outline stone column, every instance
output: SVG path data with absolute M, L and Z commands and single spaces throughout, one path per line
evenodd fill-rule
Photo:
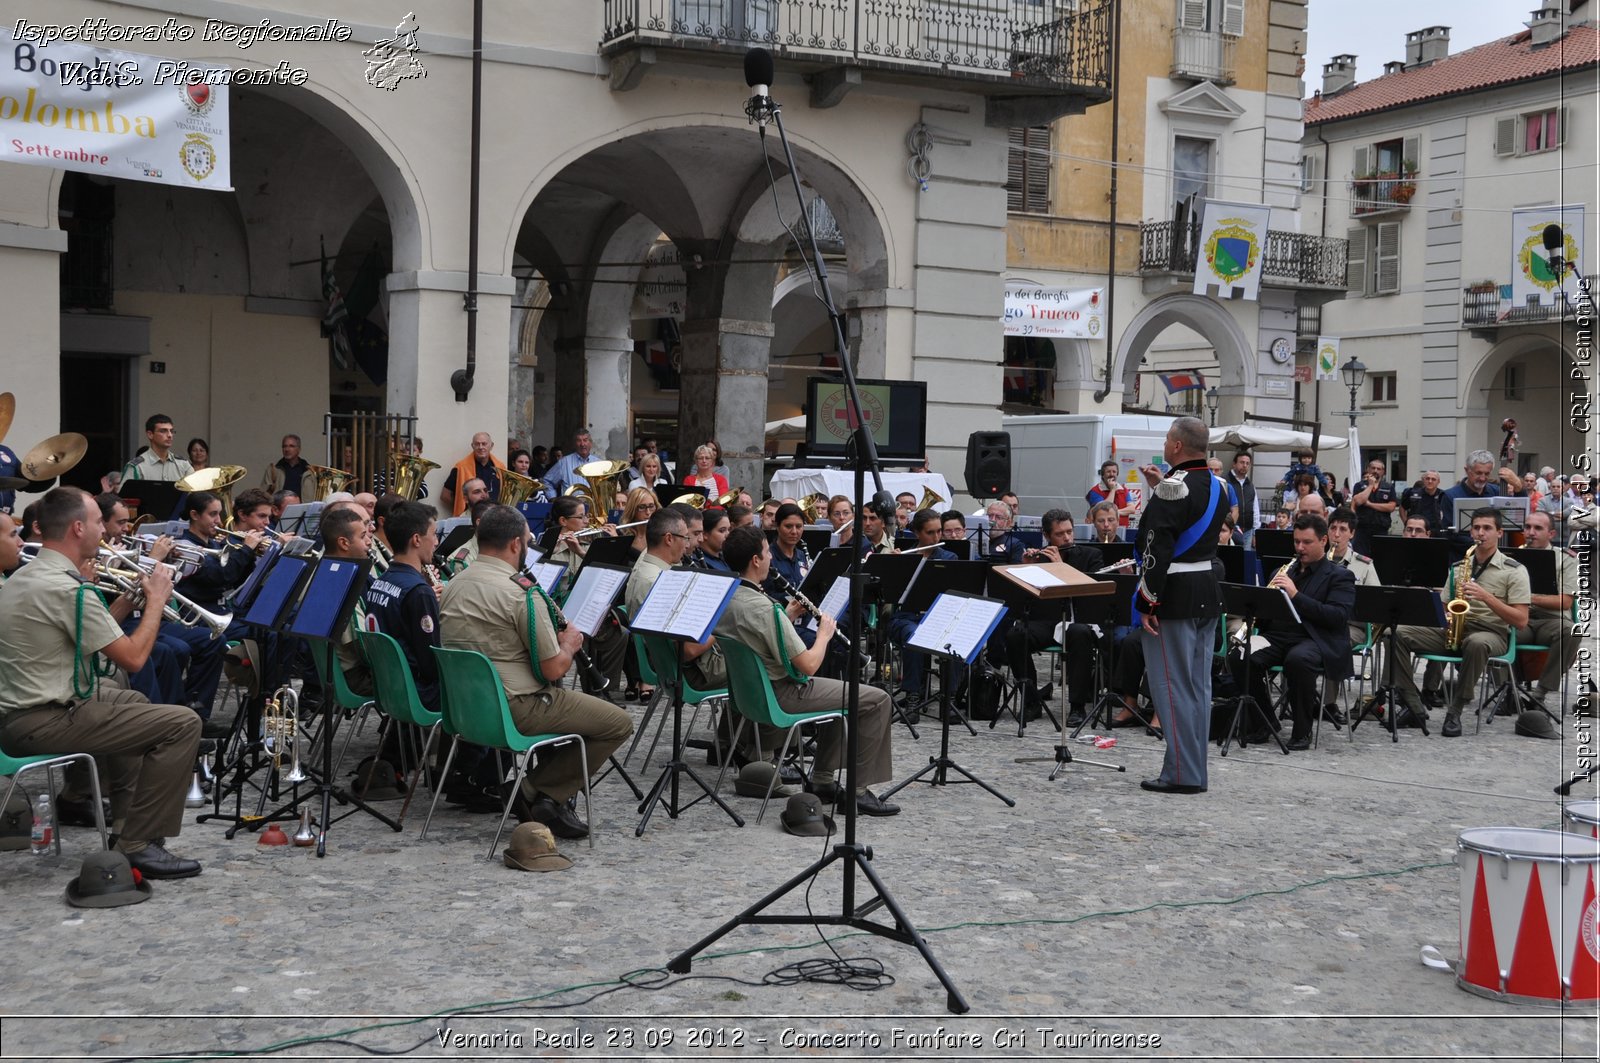
M 755 494 L 763 481 L 762 464 L 768 393 L 768 363 L 774 328 L 771 322 L 712 318 L 686 321 L 682 328 L 683 343 L 680 396 L 680 423 L 677 462 L 680 477 L 693 468 L 693 448 L 711 437 L 719 440 L 731 475 L 730 487 L 743 486 Z
M 630 423 L 631 400 L 631 369 L 633 354 L 633 340 L 627 335 L 617 336 L 586 336 L 583 341 L 585 419 L 593 438 L 596 453 L 612 459 L 628 459 L 631 455 Z
M 67 234 L 61 230 L 0 222 L 0 273 L 7 281 L 0 289 L 0 311 L 7 323 L 7 368 L 0 389 L 15 393 L 14 421 L 7 435 L 8 444 L 20 459 L 31 445 L 61 431 L 61 360 L 60 255 L 67 250 Z M 18 495 L 16 502 L 19 508 L 39 496 Z M 142 415 L 138 415 L 138 437 L 142 440 Z M 127 456 L 119 453 L 114 460 L 118 466 Z M 84 386 L 84 381 L 68 386 Z

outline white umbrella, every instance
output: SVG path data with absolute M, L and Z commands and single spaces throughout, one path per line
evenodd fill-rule
M 1352 426 L 1349 436 L 1348 484 L 1352 494 L 1362 482 L 1364 471 L 1358 440 L 1358 433 L 1356 427 Z
M 1214 449 L 1226 447 L 1249 448 L 1258 451 L 1293 451 L 1310 448 L 1320 451 L 1343 449 L 1351 445 L 1349 439 L 1332 435 L 1318 435 L 1314 447 L 1311 433 L 1261 424 L 1235 424 L 1210 428 L 1210 446 Z
M 793 441 L 802 441 L 805 437 L 806 416 L 801 415 L 793 417 L 775 420 L 765 423 L 765 435 L 767 439 L 780 442 Z

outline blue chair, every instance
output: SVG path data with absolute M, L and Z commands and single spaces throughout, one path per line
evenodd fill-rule
M 8 805 L 21 777 L 26 772 L 41 769 L 45 770 L 47 787 L 50 793 L 52 808 L 56 808 L 58 791 L 55 785 L 53 769 L 77 761 L 85 762 L 92 788 L 92 805 L 97 828 L 100 834 L 102 849 L 108 846 L 108 833 L 104 820 L 102 800 L 96 764 L 92 755 L 84 753 L 46 754 L 23 756 L 14 756 L 0 749 L 0 775 L 11 776 L 4 799 L 0 801 L 0 809 Z M 59 822 L 54 834 L 54 851 L 58 858 L 61 853 Z

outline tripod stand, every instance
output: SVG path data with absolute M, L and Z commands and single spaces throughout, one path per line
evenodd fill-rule
M 1224 607 L 1228 616 L 1242 616 L 1245 624 L 1244 666 L 1241 691 L 1233 703 L 1233 717 L 1221 749 L 1224 758 L 1235 741 L 1243 749 L 1247 743 L 1240 731 L 1248 709 L 1287 756 L 1289 750 L 1269 710 L 1259 704 L 1251 693 L 1252 655 L 1248 640 L 1260 619 L 1299 623 L 1298 616 L 1284 593 L 1275 588 L 1222 583 Z
M 1437 595 L 1430 589 L 1423 587 L 1357 586 L 1353 618 L 1357 621 L 1384 625 L 1385 654 L 1383 684 L 1375 689 L 1370 700 L 1361 705 L 1350 721 L 1350 735 L 1353 742 L 1355 728 L 1368 716 L 1376 717 L 1387 706 L 1387 716 L 1384 722 L 1394 743 L 1398 743 L 1398 719 L 1402 704 L 1395 676 L 1399 624 L 1442 628 Z M 1424 737 L 1429 734 L 1425 718 L 1417 716 Z
M 941 671 L 941 743 L 938 755 L 929 757 L 929 764 L 882 795 L 885 799 L 913 782 L 921 780 L 931 773 L 930 784 L 936 786 L 948 785 L 950 770 L 981 787 L 1010 807 L 1015 807 L 1015 801 L 977 777 L 949 757 L 952 673 L 955 660 L 966 662 L 980 651 L 1004 610 L 1003 604 L 985 598 L 954 593 L 941 594 L 908 643 L 924 649 L 942 643 L 941 649 L 931 650 L 939 656 Z M 951 641 L 950 628 L 965 627 L 956 637 L 966 636 L 965 652 Z M 962 614 L 969 611 L 976 615 L 970 619 Z M 990 617 L 986 623 L 983 618 L 986 613 Z M 923 640 L 931 635 L 932 643 Z
M 844 838 L 830 852 L 740 912 L 668 962 L 668 969 L 677 974 L 690 971 L 693 957 L 741 925 L 848 926 L 915 947 L 947 992 L 946 1007 L 955 1015 L 971 1009 L 924 940 L 873 869 L 870 849 L 856 840 L 857 811 L 850 783 L 855 776 L 859 727 L 847 726 L 840 790 L 851 795 L 845 802 Z M 865 473 L 871 467 L 877 488 L 872 503 L 885 518 L 894 512 L 894 499 L 883 487 L 877 451 L 862 402 L 845 336 L 843 319 L 832 300 L 825 264 L 811 226 L 802 223 L 809 241 L 808 254 L 833 331 L 835 347 L 845 386 L 847 423 L 853 426 L 848 453 L 854 470 L 853 500 L 858 517 L 865 509 Z M 783 126 L 780 107 L 763 93 L 773 80 L 773 59 L 765 49 L 755 48 L 745 55 L 747 83 L 762 86 L 747 108 L 753 118 L 762 118 L 763 137 L 768 117 L 777 127 L 796 201 L 804 202 L 798 170 Z M 842 871 L 841 907 L 837 913 L 778 915 L 762 914 L 782 897 L 807 885 L 837 861 Z M 851 536 L 850 664 L 846 674 L 846 708 L 855 717 L 860 703 L 861 663 L 862 535 Z M 855 893 L 857 871 L 864 877 L 876 896 L 857 906 Z M 892 927 L 865 918 L 879 907 L 886 907 L 895 920 Z

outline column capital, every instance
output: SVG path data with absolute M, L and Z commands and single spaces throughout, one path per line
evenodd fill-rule
M 680 332 L 685 335 L 712 334 L 732 334 L 753 336 L 771 339 L 775 334 L 775 326 L 770 320 L 761 321 L 727 318 L 703 318 L 705 319 L 686 320 L 681 326 Z
M 390 273 L 384 281 L 389 292 L 428 290 L 465 293 L 468 289 L 469 274 L 463 271 L 412 270 Z M 480 273 L 478 277 L 478 290 L 480 295 L 512 297 L 517 293 L 517 279 L 512 276 Z

